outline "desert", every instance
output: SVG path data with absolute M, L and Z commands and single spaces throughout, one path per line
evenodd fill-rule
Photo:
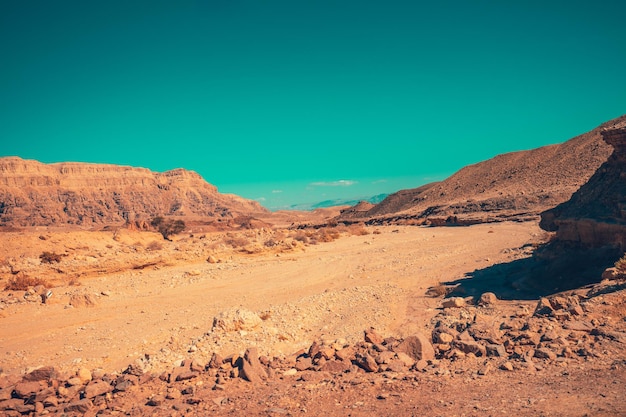
M 304 212 L 270 212 L 237 196 L 222 196 L 195 174 L 182 171 L 155 176 L 147 170 L 76 164 L 45 165 L 16 158 L 2 159 L 2 242 L 0 310 L 0 409 L 4 415 L 418 415 L 426 412 L 438 415 L 624 415 L 626 411 L 622 396 L 626 380 L 626 262 L 624 258 L 623 170 L 626 135 L 623 116 L 567 143 L 562 148 L 601 141 L 610 148 L 605 160 L 588 157 L 589 170 L 572 170 L 565 185 L 547 199 L 532 198 L 525 172 L 500 186 L 531 197 L 510 206 L 501 192 L 496 206 L 469 201 L 461 208 L 465 194 L 452 194 L 446 206 L 437 198 L 434 210 L 423 205 L 428 196 L 416 199 L 411 209 L 393 202 L 399 197 L 391 194 L 378 212 L 366 204 Z M 510 159 L 542 165 L 542 153 L 553 159 L 559 148 L 501 157 L 475 166 L 469 171 L 492 171 L 499 165 L 513 172 Z M 416 195 L 478 177 L 461 171 L 442 183 L 403 193 Z M 183 222 L 184 228 L 161 228 Z M 57 210 L 59 203 L 72 209 Z

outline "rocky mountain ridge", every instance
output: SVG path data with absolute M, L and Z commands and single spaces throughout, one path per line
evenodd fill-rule
M 560 144 L 547 146 L 531 150 L 502 154 L 483 162 L 467 166 L 443 181 L 429 184 L 414 189 L 402 190 L 389 196 L 378 204 L 371 207 L 359 206 L 345 210 L 338 219 L 347 221 L 392 222 L 429 222 L 467 223 L 533 217 L 569 199 L 576 190 L 585 184 L 612 152 L 611 146 L 602 140 L 601 131 L 608 129 L 626 126 L 626 115 L 600 125 L 598 128 Z
M 0 224 L 10 226 L 51 226 L 72 225 L 89 226 L 133 222 L 159 215 L 170 215 L 185 218 L 204 218 L 222 220 L 244 215 L 268 212 L 260 204 L 234 195 L 220 194 L 216 187 L 208 183 L 197 173 L 183 169 L 177 169 L 161 173 L 153 172 L 144 168 L 103 164 L 75 163 L 71 162 L 47 164 L 32 160 L 25 160 L 18 157 L 0 157 Z

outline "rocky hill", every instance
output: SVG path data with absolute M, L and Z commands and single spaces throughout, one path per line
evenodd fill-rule
M 612 147 L 602 140 L 601 131 L 610 128 L 626 126 L 626 115 L 605 123 L 591 131 L 560 144 L 543 147 L 532 150 L 503 154 L 486 161 L 465 167 L 444 181 L 425 185 L 418 188 L 399 191 L 389 196 L 379 204 L 363 210 L 364 206 L 354 207 L 343 212 L 339 219 L 345 221 L 398 222 L 423 221 L 457 223 L 468 223 L 535 216 L 569 199 L 578 188 L 585 184 L 612 152 Z
M 234 195 L 220 194 L 216 187 L 208 183 L 198 174 L 192 171 L 180 169 L 159 173 L 142 168 L 101 164 L 73 163 L 44 164 L 33 160 L 25 160 L 18 157 L 0 158 L 0 225 L 11 226 L 45 226 L 76 225 L 85 226 L 115 224 L 145 220 L 158 215 L 221 220 L 225 221 L 243 215 L 266 214 L 267 210 L 257 203 Z
M 556 239 L 565 242 L 576 242 L 588 247 L 597 247 L 607 245 L 613 245 L 620 248 L 622 252 L 626 247 L 626 175 L 624 171 L 626 164 L 626 128 L 603 130 L 602 135 L 605 141 L 613 147 L 614 151 L 607 161 L 599 168 L 586 184 L 573 194 L 571 199 L 548 211 L 542 213 L 541 227 L 549 231 L 556 231 Z

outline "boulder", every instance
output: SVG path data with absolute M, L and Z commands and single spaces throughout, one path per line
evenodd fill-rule
M 442 304 L 442 308 L 461 308 L 466 306 L 466 301 L 464 298 L 460 297 L 454 297 L 447 299 L 443 300 Z
M 394 352 L 403 352 L 416 361 L 423 360 L 433 360 L 435 357 L 435 352 L 433 347 L 428 338 L 420 334 L 416 334 L 416 335 L 405 338 L 398 346 L 394 348 Z
M 213 320 L 213 330 L 220 330 L 228 332 L 230 331 L 251 330 L 255 329 L 262 323 L 262 319 L 254 312 L 244 309 L 232 309 L 219 313 Z
M 105 394 L 112 391 L 113 387 L 108 383 L 102 380 L 93 381 L 86 386 L 84 392 L 84 397 L 88 399 L 94 398 L 94 397 Z

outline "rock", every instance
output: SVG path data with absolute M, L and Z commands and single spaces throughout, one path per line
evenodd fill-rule
M 489 357 L 507 357 L 508 355 L 504 346 L 500 344 L 490 344 L 486 346 L 486 355 Z
M 85 368 L 82 368 L 77 371 L 77 375 L 76 375 L 82 382 L 84 384 L 92 380 L 92 376 L 91 371 Z
M 28 398 L 38 392 L 42 389 L 42 385 L 36 381 L 32 381 L 28 382 L 23 382 L 19 383 L 15 386 L 14 391 L 16 397 L 22 399 Z
M 408 368 L 412 367 L 416 362 L 412 357 L 403 352 L 397 352 L 396 355 L 398 359 L 399 360 Z
M 207 258 L 207 262 L 211 264 L 214 264 L 219 262 L 218 258 L 212 255 L 211 255 Z
M 0 410 L 5 411 L 15 411 L 21 414 L 27 414 L 31 412 L 35 411 L 35 406 L 30 404 L 25 404 L 23 400 L 19 399 L 8 399 L 10 400 L 0 401 Z M 13 415 L 15 414 L 10 414 Z
M 365 342 L 375 344 L 382 344 L 384 339 L 373 329 L 375 328 L 371 328 L 369 329 L 364 331 L 364 338 Z
M 603 280 L 614 280 L 620 277 L 621 274 L 618 271 L 616 267 L 610 267 L 605 270 L 602 274 L 602 276 L 601 276 Z
M 161 395 L 156 395 L 152 397 L 147 401 L 146 405 L 156 407 L 162 405 L 165 400 L 165 397 Z
M 49 380 L 57 377 L 58 374 L 55 368 L 51 366 L 45 366 L 47 367 L 42 367 L 34 370 L 24 376 L 23 381 L 38 381 Z
M 335 373 L 341 373 L 345 372 L 350 369 L 352 364 L 348 361 L 334 360 L 328 360 L 320 367 L 320 371 L 324 372 Z
M 534 312 L 535 317 L 536 316 L 549 316 L 553 315 L 554 311 L 554 309 L 552 305 L 548 299 L 542 297 L 538 302 L 538 303 Z
M 461 308 L 466 306 L 466 302 L 464 298 L 460 297 L 454 297 L 443 300 L 442 304 L 442 308 Z
M 240 374 L 241 377 L 253 383 L 259 383 L 267 379 L 267 373 L 265 369 L 260 362 L 258 358 L 258 353 L 257 348 L 251 347 L 246 350 L 244 357 L 241 363 Z
M 362 356 L 358 361 L 359 366 L 365 370 L 369 372 L 377 372 L 379 367 L 375 360 L 372 356 L 366 354 L 366 355 Z
M 84 414 L 93 408 L 93 403 L 88 399 L 81 399 L 83 400 L 76 401 L 69 404 L 65 407 L 64 411 L 67 412 L 75 412 Z
M 190 370 L 199 373 L 204 371 L 205 369 L 205 364 L 201 362 L 197 359 L 193 359 L 190 365 Z
M 513 371 L 514 369 L 513 364 L 510 362 L 508 361 L 504 363 L 500 366 L 500 369 L 507 371 Z
M 219 369 L 224 362 L 224 359 L 219 354 L 215 353 L 214 352 L 208 365 L 207 365 L 209 369 Z
M 304 357 L 302 356 L 297 359 L 295 366 L 295 370 L 302 371 L 306 370 L 311 369 L 313 365 L 312 360 L 310 357 Z
M 175 388 L 169 388 L 166 397 L 166 399 L 174 400 L 179 399 L 183 396 L 182 395 L 181 391 Z
M 86 386 L 84 392 L 84 398 L 91 399 L 97 396 L 105 394 L 112 391 L 112 386 L 108 383 L 99 379 L 98 381 L 93 381 Z
M 262 323 L 262 319 L 255 313 L 251 311 L 243 309 L 233 309 L 231 310 L 225 311 L 216 316 L 213 320 L 213 330 L 231 331 L 252 330 L 258 327 Z
M 340 360 L 345 361 L 350 361 L 354 359 L 355 359 L 355 349 L 352 347 L 348 346 L 336 351 L 335 353 L 335 357 Z
M 76 307 L 92 307 L 97 304 L 97 300 L 95 296 L 91 294 L 73 294 L 70 298 L 69 305 Z
M 486 347 L 477 342 L 473 341 L 472 342 L 468 341 L 462 341 L 458 340 L 454 343 L 457 349 L 466 354 L 471 353 L 478 357 L 486 356 Z
M 394 348 L 394 352 L 403 352 L 416 361 L 423 360 L 431 360 L 435 358 L 435 352 L 433 347 L 429 340 L 424 336 L 420 334 L 416 334 L 416 335 L 405 338 L 398 346 Z
M 486 306 L 484 307 L 491 306 L 497 304 L 498 299 L 496 295 L 494 293 L 490 292 L 486 292 L 481 295 L 479 300 L 478 303 L 479 306 Z
M 189 370 L 186 370 L 182 372 L 177 374 L 175 380 L 176 382 L 181 381 L 189 380 L 194 378 L 198 376 L 198 372 L 193 371 Z
M 296 375 L 298 372 L 298 370 L 294 368 L 290 368 L 290 369 L 284 371 L 283 374 L 284 376 L 288 376 L 287 377 Z
M 547 348 L 539 348 L 535 350 L 534 357 L 545 359 L 554 360 L 557 358 L 557 355 L 549 349 Z

